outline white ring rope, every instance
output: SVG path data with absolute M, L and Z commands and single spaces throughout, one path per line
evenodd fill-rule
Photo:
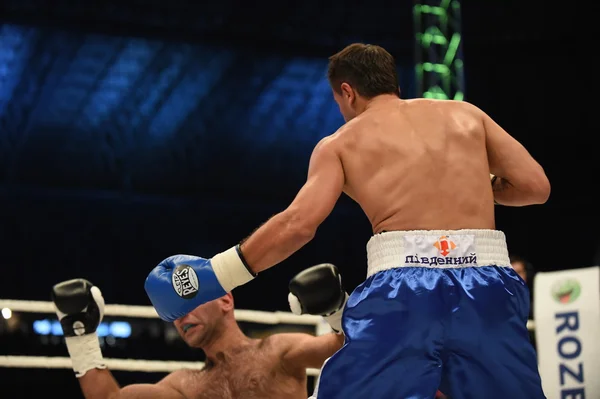
M 317 334 L 329 329 L 321 316 L 297 315 L 287 312 L 272 312 L 235 309 L 235 318 L 239 321 L 273 325 L 280 324 L 312 325 L 317 328 Z M 152 372 L 170 372 L 184 368 L 195 369 L 200 369 L 204 366 L 203 362 L 160 361 L 154 360 L 127 359 L 105 358 L 106 363 L 110 370 Z M 19 356 L 0 356 L 0 367 L 27 368 L 66 369 L 72 368 L 71 358 L 67 357 Z M 8 308 L 15 312 L 44 313 L 55 313 L 53 302 L 4 299 L 0 299 L 0 308 Z M 116 316 L 138 318 L 159 318 L 154 308 L 150 306 L 118 305 L 105 305 L 105 316 Z M 317 377 L 320 373 L 320 369 L 307 369 L 307 375 Z M 528 320 L 527 328 L 532 331 L 535 327 L 534 320 Z
M 165 372 L 171 372 L 182 369 L 200 369 L 204 367 L 204 362 L 198 362 L 164 361 L 129 359 L 103 358 L 108 368 L 115 371 Z M 69 357 L 18 356 L 0 356 L 0 367 L 17 368 L 67 369 L 72 368 L 72 363 Z M 316 377 L 320 374 L 320 369 L 307 369 L 307 375 Z
M 270 324 L 268 325 L 283 324 L 310 325 L 317 326 L 324 322 L 322 316 L 302 315 L 296 315 L 290 312 L 269 312 L 263 311 L 235 309 L 235 319 L 244 322 L 252 322 L 260 324 Z M 105 306 L 104 316 L 116 316 L 138 318 L 159 318 L 153 306 L 121 305 L 109 304 Z M 17 312 L 42 313 L 56 313 L 52 303 L 53 302 L 4 299 L 0 299 L 0 308 L 7 308 Z
M 236 309 L 234 313 L 237 321 L 271 325 L 282 324 L 311 325 L 317 327 L 317 335 L 329 329 L 327 324 L 321 316 L 303 315 L 296 315 L 289 312 L 272 312 Z M 200 369 L 204 366 L 203 362 L 160 361 L 154 360 L 127 359 L 105 358 L 107 366 L 112 370 L 151 372 L 170 372 L 184 368 L 195 369 Z M 68 369 L 73 367 L 70 357 L 17 356 L 0 356 L 0 367 L 27 368 L 39 368 Z M 48 313 L 55 314 L 55 310 L 52 302 L 8 299 L 0 299 L 0 308 L 7 308 L 14 312 L 41 313 Z M 153 306 L 144 306 L 107 304 L 105 308 L 104 316 L 116 316 L 138 318 L 159 318 Z M 307 375 L 316 377 L 320 374 L 320 369 L 307 369 Z
M 323 326 L 324 322 L 322 316 L 302 315 L 298 315 L 288 312 L 272 312 L 236 309 L 235 314 L 236 320 L 244 322 L 252 322 L 271 325 L 280 324 L 313 325 L 317 327 Z M 138 318 L 159 318 L 153 306 L 123 305 L 118 305 L 110 304 L 105 306 L 105 316 L 116 316 Z M 0 308 L 8 308 L 14 311 L 20 312 L 41 313 L 55 313 L 52 302 L 22 300 L 0 299 Z M 527 320 L 527 326 L 528 330 L 535 330 L 535 324 L 533 320 Z

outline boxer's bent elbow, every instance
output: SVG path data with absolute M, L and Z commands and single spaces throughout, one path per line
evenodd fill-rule
M 549 181 L 547 177 L 543 179 L 538 183 L 536 192 L 537 194 L 537 203 L 539 204 L 543 204 L 547 202 L 549 198 L 551 191 L 551 186 Z
M 493 184 L 494 196 L 497 203 L 509 206 L 525 206 L 542 204 L 546 203 L 549 198 L 551 189 L 549 180 L 541 168 L 535 172 L 520 176 L 514 179 L 508 179 L 501 177 Z
M 529 194 L 529 200 L 530 204 L 543 204 L 547 202 L 549 198 L 551 190 L 550 182 L 545 174 L 541 172 L 541 174 L 532 179 L 527 186 L 527 191 Z

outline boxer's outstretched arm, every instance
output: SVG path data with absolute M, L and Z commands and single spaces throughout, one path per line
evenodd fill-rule
M 313 152 L 310 161 L 307 180 L 289 207 L 282 212 L 274 216 L 254 232 L 241 246 L 241 250 L 247 263 L 253 272 L 257 273 L 273 266 L 283 261 L 310 241 L 313 237 L 318 227 L 332 211 L 343 190 L 345 179 L 341 160 L 333 148 L 330 138 L 325 138 L 318 143 Z
M 286 333 L 284 334 L 277 334 L 279 339 L 282 344 L 282 363 L 285 369 L 292 370 L 311 368 L 315 368 L 320 369 L 326 360 L 335 354 L 344 344 L 344 334 L 331 333 L 319 336 L 313 336 L 308 334 L 298 333 Z
M 109 371 L 103 358 L 96 331 L 103 318 L 105 305 L 104 298 L 99 288 L 87 280 L 79 278 L 65 281 L 55 284 L 51 291 L 51 296 L 54 307 L 62 328 L 65 341 L 75 375 L 78 379 L 83 394 L 86 399 L 127 398 L 183 398 L 172 382 L 179 380 L 176 372 L 170 374 L 157 384 L 132 385 L 122 389 Z
M 172 373 L 156 384 L 135 384 L 120 388 L 109 369 L 92 369 L 78 379 L 80 384 L 81 389 L 86 399 L 163 399 L 183 399 L 184 395 L 177 390 L 172 383 L 177 379 L 177 372 Z

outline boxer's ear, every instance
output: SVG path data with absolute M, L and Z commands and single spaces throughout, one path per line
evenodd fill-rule
M 220 303 L 222 310 L 226 312 L 233 311 L 234 307 L 234 300 L 231 291 L 220 298 L 218 300 Z
M 356 98 L 356 94 L 354 90 L 348 83 L 345 82 L 341 84 L 341 95 L 344 100 L 349 104 L 352 105 L 354 102 Z

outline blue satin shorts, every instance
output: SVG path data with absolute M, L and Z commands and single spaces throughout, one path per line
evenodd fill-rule
M 453 264 L 439 265 L 439 255 L 425 253 L 427 257 L 402 253 L 404 261 L 409 255 L 420 262 L 418 266 L 407 266 L 376 271 L 351 294 L 343 314 L 343 328 L 346 335 L 345 345 L 323 367 L 317 391 L 318 399 L 417 399 L 434 398 L 438 389 L 452 399 L 545 399 L 538 370 L 536 354 L 529 337 L 526 325 L 530 306 L 528 289 L 523 281 L 510 266 L 460 266 L 448 256 L 444 260 Z M 460 238 L 453 238 L 452 245 L 459 246 Z M 436 267 L 431 266 L 436 257 Z M 475 256 L 473 249 L 468 256 Z M 370 270 L 378 269 L 370 264 Z

